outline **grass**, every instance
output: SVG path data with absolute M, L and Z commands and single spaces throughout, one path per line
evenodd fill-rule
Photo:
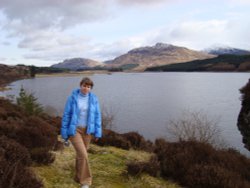
M 146 161 L 150 159 L 151 154 L 145 152 L 132 150 L 124 150 L 113 147 L 101 147 L 91 144 L 89 152 L 90 163 L 93 177 L 93 185 L 90 187 L 97 188 L 140 188 L 138 187 L 146 188 L 178 188 L 179 186 L 169 181 L 163 180 L 162 178 L 158 178 L 152 177 L 146 174 L 142 174 L 141 176 L 134 177 L 127 175 L 126 167 L 126 163 L 130 161 Z M 43 181 L 45 188 L 78 188 L 81 186 L 79 184 L 75 183 L 73 179 L 74 175 L 75 154 L 74 150 L 72 146 L 70 146 L 61 151 L 56 152 L 56 159 L 52 165 L 46 166 L 36 166 L 32 167 L 37 176 Z

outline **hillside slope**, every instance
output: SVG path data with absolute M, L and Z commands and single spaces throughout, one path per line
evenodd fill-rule
M 147 71 L 184 71 L 182 72 L 189 71 L 222 71 L 239 72 L 250 71 L 250 55 L 241 55 L 243 56 L 235 55 L 218 55 L 220 56 L 214 58 L 201 60 L 197 60 L 183 63 L 175 64 L 160 66 L 152 67 L 145 70 Z
M 2 64 L 0 64 L 0 86 L 2 86 L 6 85 L 6 84 L 14 81 L 20 79 L 29 78 L 30 76 L 30 68 L 26 66 L 10 66 Z
M 188 49 L 189 48 L 175 46 L 170 44 L 158 43 L 154 46 L 150 46 L 138 48 L 132 50 L 125 54 L 118 57 L 113 60 L 109 61 L 107 66 L 122 67 L 129 67 L 133 69 L 134 70 L 143 70 L 149 67 L 169 64 L 185 62 L 193 60 L 201 59 L 205 59 L 215 57 L 215 55 L 208 54 L 203 52 L 196 51 Z

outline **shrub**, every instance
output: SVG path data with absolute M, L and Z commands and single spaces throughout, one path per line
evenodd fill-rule
M 143 162 L 133 161 L 131 162 L 130 162 L 126 164 L 127 168 L 128 175 L 129 174 L 133 176 L 137 176 L 142 174 L 140 173 L 143 173 L 145 170 L 146 162 Z
M 18 122 L 14 120 L 13 122 L 13 120 L 9 120 L 5 121 L 4 120 L 0 120 L 0 136 L 3 136 L 4 135 L 8 137 L 9 138 L 16 140 L 17 134 L 16 134 L 18 130 L 22 128 L 21 121 L 18 125 Z
M 35 98 L 33 94 L 29 94 L 22 88 L 20 90 L 19 97 L 17 99 L 17 105 L 24 109 L 25 112 L 29 115 L 38 115 L 42 113 L 43 111 L 43 110 L 42 106 L 38 103 L 37 102 L 37 98 Z
M 39 133 L 38 132 L 35 134 L 39 134 L 40 137 L 42 137 L 43 141 L 41 143 L 40 139 L 30 138 L 35 140 L 37 143 L 33 145 L 37 147 L 48 147 L 52 149 L 54 149 L 53 148 L 57 141 L 57 133 L 56 128 L 55 128 L 46 122 L 44 121 L 40 118 L 33 116 L 31 118 L 30 116 L 25 124 L 25 127 L 29 128 L 31 130 L 33 129 L 39 131 Z
M 49 152 L 52 150 L 56 147 L 58 141 L 57 140 L 57 134 L 55 128 L 48 124 L 44 121 L 37 117 L 32 116 L 30 117 L 29 117 L 23 128 L 18 130 L 16 139 L 25 146 L 29 149 L 31 156 L 32 159 L 36 162 L 45 164 L 52 163 L 54 160 L 53 154 Z
M 201 188 L 199 187 L 206 188 L 219 188 L 223 187 L 230 188 L 235 188 L 237 187 L 242 188 L 246 188 L 250 186 L 250 183 L 245 180 L 237 173 L 228 170 L 219 166 L 213 165 L 195 165 L 188 169 L 186 176 L 185 181 L 188 187 L 197 188 Z
M 153 152 L 153 143 L 149 141 L 145 141 L 145 139 L 139 134 L 135 132 L 130 132 L 122 134 L 117 133 L 111 130 L 108 130 L 104 129 L 102 138 L 96 143 L 101 146 L 108 145 L 113 146 L 127 150 L 131 148 L 136 149 L 138 149 L 151 152 L 152 150 Z
M 152 176 L 157 177 L 155 176 L 159 176 L 160 172 L 160 165 L 159 161 L 158 161 L 156 156 L 152 156 L 148 162 L 145 162 L 133 161 L 126 164 L 127 166 L 127 170 L 128 174 L 135 176 L 141 175 L 143 173 L 147 173 Z
M 155 152 L 157 156 L 160 163 L 161 169 L 161 173 L 164 177 L 169 178 L 173 178 L 184 186 L 193 187 L 245 187 L 250 186 L 250 160 L 236 151 L 232 149 L 217 150 L 213 148 L 210 144 L 206 143 L 202 143 L 195 141 L 184 141 L 172 143 L 167 142 L 162 139 L 157 139 L 155 143 Z
M 125 139 L 119 134 L 114 132 L 114 131 L 109 130 L 105 130 L 104 129 L 102 138 L 98 140 L 97 144 L 101 146 L 109 145 L 110 146 L 114 146 L 119 148 L 126 149 L 126 150 L 130 149 L 131 145 L 130 142 Z
M 221 131 L 218 126 L 218 120 L 214 119 L 209 119 L 205 113 L 203 112 L 193 112 L 185 111 L 182 115 L 180 119 L 174 120 L 170 120 L 170 121 L 167 125 L 167 129 L 169 136 L 170 136 L 176 141 L 195 141 L 212 144 L 214 147 L 218 147 L 222 148 L 225 147 L 225 142 L 222 138 L 221 133 Z
M 243 87 L 240 90 L 241 94 L 241 98 L 242 102 L 241 104 L 242 106 L 240 112 L 238 116 L 238 121 L 237 125 L 243 137 L 243 143 L 245 144 L 246 150 L 247 148 L 250 152 L 250 79 L 249 79 L 247 84 Z
M 101 109 L 102 115 L 101 114 L 102 120 L 102 128 L 104 129 L 108 129 L 112 130 L 114 127 L 115 113 L 114 109 L 110 107 L 109 109 L 104 106 L 102 106 L 102 111 Z
M 7 159 L 9 163 L 13 164 L 18 163 L 20 163 L 26 166 L 30 165 L 31 163 L 31 161 L 29 153 L 27 149 L 26 148 L 15 141 L 4 136 L 1 136 L 0 139 L 0 147 L 2 152 L 0 153 L 4 154 L 5 159 Z
M 27 149 L 15 141 L 4 136 L 1 136 L 0 139 L 0 183 L 1 187 L 11 188 L 12 187 L 19 188 L 23 188 L 30 187 L 39 188 L 43 186 L 40 180 L 37 179 L 34 175 L 26 166 L 29 166 L 31 163 L 31 161 L 29 153 Z
M 12 104 L 13 103 L 9 102 L 11 101 L 3 98 L 0 98 L 0 106 L 6 110 L 4 111 L 19 111 L 20 109 L 20 107 Z
M 37 179 L 33 173 L 27 166 L 31 164 L 32 161 L 42 164 L 48 164 L 53 162 L 55 158 L 54 154 L 50 151 L 55 148 L 60 146 L 60 144 L 57 140 L 57 132 L 56 126 L 52 126 L 44 120 L 37 116 L 33 116 L 29 115 L 27 118 L 27 113 L 23 111 L 21 107 L 13 104 L 9 101 L 4 99 L 0 99 L 0 187 L 4 187 L 8 188 L 13 187 L 21 188 L 32 187 L 36 188 L 43 187 L 41 181 Z M 56 121 L 49 121 L 54 123 Z
M 0 107 L 0 119 L 5 120 L 6 120 L 8 116 L 7 117 L 7 113 L 6 110 L 2 107 Z
M 153 155 L 150 159 L 148 163 L 147 163 L 145 168 L 145 172 L 152 176 L 156 177 L 160 175 L 160 161 L 159 163 L 158 159 L 156 155 Z
M 0 136 L 3 135 L 7 136 L 9 138 L 13 139 L 27 148 L 31 156 L 32 160 L 38 163 L 43 163 L 53 162 L 54 157 L 50 150 L 61 147 L 57 139 L 57 135 L 58 131 L 56 127 L 49 124 L 45 121 L 39 117 L 35 116 L 30 116 L 26 117 L 25 113 L 20 111 L 20 108 L 14 108 L 16 105 L 11 104 L 9 101 L 0 100 L 0 103 L 3 104 L 4 110 L 3 115 L 4 113 L 12 115 L 6 118 L 0 119 Z M 38 151 L 43 151 L 39 153 Z
M 50 126 L 54 127 L 58 135 L 60 135 L 61 124 L 61 120 L 62 118 L 58 116 L 54 117 L 44 114 L 41 116 L 40 116 L 43 120 L 47 122 Z
M 248 112 L 250 109 L 249 104 L 250 106 L 250 79 L 249 79 L 247 84 L 245 86 L 240 89 L 240 93 L 242 94 L 241 98 L 242 102 L 242 106 L 244 106 Z
M 32 160 L 40 164 L 46 164 L 44 165 L 51 164 L 55 159 L 55 155 L 52 153 L 51 152 L 48 147 L 46 148 L 47 147 L 42 147 L 40 148 L 35 148 L 31 149 L 31 152 L 30 150 Z
M 133 149 L 137 149 L 146 151 L 151 152 L 153 151 L 153 143 L 149 141 L 146 141 L 143 136 L 142 136 L 136 132 L 129 132 L 127 133 L 121 134 L 121 136 L 125 139 L 130 142 L 131 146 Z

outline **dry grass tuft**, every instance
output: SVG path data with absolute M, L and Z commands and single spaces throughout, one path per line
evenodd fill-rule
M 93 185 L 90 187 L 97 188 L 128 188 L 138 187 L 149 188 L 155 188 L 159 187 L 164 188 L 174 188 L 178 187 L 177 185 L 167 181 L 160 178 L 151 177 L 151 176 L 144 174 L 138 177 L 128 176 L 126 170 L 126 163 L 130 161 L 148 161 L 152 155 L 149 153 L 140 151 L 119 149 L 114 147 L 102 147 L 92 144 L 91 144 L 89 153 L 90 163 L 93 175 Z M 75 183 L 73 179 L 74 173 L 75 154 L 74 150 L 72 146 L 66 148 L 62 151 L 55 152 L 56 160 L 49 166 L 38 166 L 32 167 L 36 173 L 43 181 L 45 187 L 48 188 L 78 188 L 79 184 Z

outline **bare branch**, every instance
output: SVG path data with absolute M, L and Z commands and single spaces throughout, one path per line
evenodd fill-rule
M 193 140 L 201 142 L 208 143 L 216 147 L 225 147 L 225 142 L 222 138 L 221 135 L 221 131 L 218 126 L 219 120 L 219 118 L 215 118 L 209 119 L 205 113 L 201 111 L 196 112 L 184 111 L 182 114 L 180 119 L 176 120 L 177 119 L 171 120 L 170 120 L 166 127 L 167 128 L 167 132 L 170 137 L 175 140 L 184 141 Z

